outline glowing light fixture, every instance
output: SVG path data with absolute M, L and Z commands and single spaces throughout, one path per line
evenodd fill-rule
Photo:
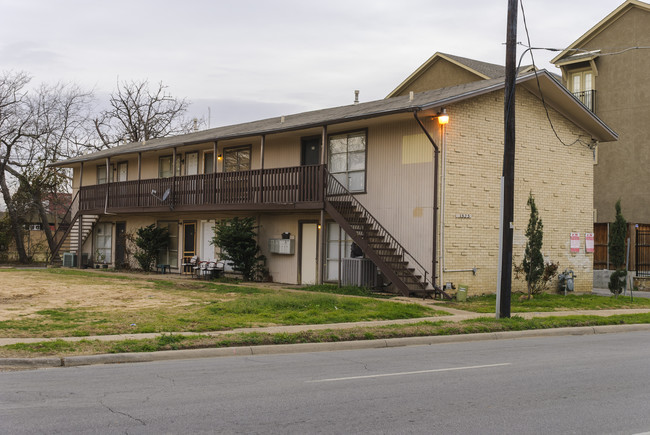
M 436 117 L 438 120 L 439 125 L 445 125 L 449 123 L 450 118 L 444 107 L 440 110 L 442 111 L 437 113 Z
M 219 154 L 217 158 L 218 161 L 221 161 L 223 159 L 222 154 Z

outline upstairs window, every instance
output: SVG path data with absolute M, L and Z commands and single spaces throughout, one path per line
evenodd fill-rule
M 250 145 L 243 147 L 224 148 L 224 158 L 223 162 L 224 168 L 224 172 L 246 171 L 251 169 L 251 146 Z
M 172 170 L 172 166 L 173 156 L 169 155 L 170 156 L 161 156 L 159 159 L 159 178 L 167 178 L 173 176 Z M 176 175 L 181 175 L 181 160 L 179 155 L 177 155 L 176 160 Z
M 595 108 L 595 97 L 594 76 L 592 70 L 583 70 L 570 73 L 568 84 L 571 92 L 586 106 L 593 112 Z
M 328 170 L 343 186 L 351 192 L 364 192 L 366 181 L 366 131 L 360 131 L 330 136 L 328 147 Z
M 106 184 L 107 182 L 107 178 L 106 165 L 98 165 L 97 168 L 97 184 Z M 108 182 L 113 182 L 113 165 L 111 164 L 109 168 L 109 176 L 110 178 Z

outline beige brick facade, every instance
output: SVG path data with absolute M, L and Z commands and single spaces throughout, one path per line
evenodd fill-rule
M 517 91 L 516 119 L 515 218 L 514 225 L 513 264 L 521 262 L 526 241 L 525 232 L 530 212 L 526 204 L 530 191 L 534 195 L 544 227 L 543 254 L 548 261 L 559 262 L 560 272 L 569 267 L 577 274 L 576 291 L 585 292 L 591 290 L 592 274 L 592 254 L 585 253 L 585 233 L 592 231 L 592 196 L 593 152 L 587 146 L 588 141 L 573 143 L 576 139 L 589 137 L 583 131 L 549 108 L 550 117 L 559 136 L 568 146 L 561 144 L 550 127 L 541 101 L 524 90 Z M 493 93 L 448 107 L 452 120 L 446 129 L 444 200 L 444 258 L 442 282 L 449 281 L 470 285 L 470 293 L 494 292 L 497 278 L 500 200 L 500 182 L 503 158 L 503 93 Z M 570 253 L 570 232 L 580 232 L 581 245 L 579 253 Z M 513 290 L 525 290 L 525 282 L 513 280 Z M 453 271 L 475 268 L 478 273 Z

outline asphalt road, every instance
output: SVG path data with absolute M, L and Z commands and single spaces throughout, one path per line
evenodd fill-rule
M 525 434 L 529 433 L 628 434 L 650 431 L 650 331 L 614 334 L 520 339 L 367 350 L 186 360 L 135 364 L 107 365 L 0 373 L 0 434 L 107 433 L 244 433 L 248 434 L 297 433 L 354 433 Z

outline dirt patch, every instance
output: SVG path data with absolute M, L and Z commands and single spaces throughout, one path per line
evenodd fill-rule
M 130 310 L 196 303 L 196 301 L 178 294 L 156 291 L 153 282 L 145 280 L 128 280 L 105 277 L 63 276 L 53 276 L 48 273 L 19 271 L 21 272 L 0 272 L 0 321 L 12 320 L 31 315 L 38 311 L 46 309 L 84 307 L 96 307 L 103 311 L 112 310 Z

